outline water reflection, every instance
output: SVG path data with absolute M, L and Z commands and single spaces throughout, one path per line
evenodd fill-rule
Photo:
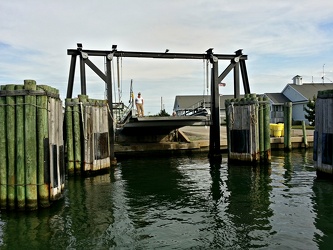
M 270 166 L 259 166 L 229 165 L 228 174 L 227 186 L 230 193 L 229 203 L 227 211 L 230 218 L 234 226 L 235 245 L 241 249 L 248 248 L 267 247 L 269 243 L 269 236 L 273 233 L 269 218 L 273 215 L 273 211 L 270 208 L 270 202 L 271 180 L 270 175 L 271 171 Z
M 313 192 L 310 187 L 315 177 L 315 173 L 312 162 L 308 160 L 312 158 L 312 154 L 303 150 L 294 150 L 288 153 L 281 151 L 274 152 L 275 156 L 272 165 L 272 182 L 271 203 L 270 207 L 275 212 L 271 219 L 271 223 L 276 234 L 272 236 L 271 243 L 278 246 L 288 246 L 292 248 L 307 249 L 316 249 L 317 245 L 313 240 L 314 236 L 318 231 L 314 225 L 314 219 L 316 215 L 314 209 L 312 200 L 313 198 Z M 304 159 L 308 153 L 308 158 Z M 283 238 L 283 244 L 281 241 Z
M 316 179 L 313 184 L 313 190 L 314 194 L 313 198 L 314 208 L 317 215 L 315 219 L 315 225 L 318 230 L 315 235 L 314 238 L 318 245 L 320 249 L 331 249 L 333 245 L 333 227 L 332 229 L 333 221 L 333 185 L 332 180 L 322 179 Z
M 333 182 L 316 178 L 312 162 L 312 153 L 308 151 L 295 151 L 288 153 L 278 151 L 273 153 L 271 166 L 258 166 L 228 165 L 225 155 L 221 164 L 212 166 L 205 155 L 188 155 L 183 157 L 147 158 L 124 160 L 108 174 L 86 178 L 70 178 L 66 184 L 65 198 L 48 209 L 27 213 L 0 213 L 0 249 L 156 249 L 160 248 L 211 249 L 247 249 L 262 248 L 266 249 L 287 248 L 306 249 L 329 248 L 333 243 Z

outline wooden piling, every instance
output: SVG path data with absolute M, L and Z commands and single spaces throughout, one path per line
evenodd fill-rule
M 74 163 L 74 170 L 73 174 L 88 174 L 91 172 L 98 171 L 110 167 L 111 162 L 110 158 L 109 133 L 108 118 L 109 112 L 106 100 L 89 99 L 87 95 L 80 95 L 76 98 L 71 100 L 67 99 L 66 104 L 66 122 L 67 160 L 68 166 L 71 166 L 71 154 L 69 150 L 73 151 Z M 73 134 L 69 133 L 73 130 Z
M 50 113 L 49 111 L 48 116 L 49 124 L 48 122 L 49 136 L 49 141 L 50 163 L 50 200 L 54 200 L 58 199 L 58 198 L 61 193 L 61 188 L 59 184 L 59 180 L 58 159 L 59 161 L 58 152 L 57 135 L 58 131 L 56 126 L 57 124 L 57 110 L 56 99 L 50 97 L 49 101 Z M 54 89 L 50 87 L 49 92 L 53 93 Z
M 268 100 L 259 98 L 254 94 L 250 94 L 239 100 L 237 99 L 226 100 L 225 104 L 226 108 L 227 133 L 228 151 L 228 159 L 231 161 L 240 161 L 252 163 L 259 163 L 257 162 L 269 163 L 271 160 L 270 135 L 270 126 L 269 107 Z
M 290 102 L 286 102 L 284 105 L 284 148 L 286 151 L 290 151 L 292 149 L 291 136 L 292 118 L 292 103 Z
M 264 132 L 264 162 L 266 163 L 270 163 L 271 161 L 271 153 L 270 134 L 270 107 L 267 96 L 266 98 L 265 96 L 263 99 L 263 108 L 264 106 L 263 113 L 264 111 L 263 117 L 264 121 L 263 122 L 263 127 L 261 128 Z
M 94 140 L 93 145 L 94 151 L 93 149 L 94 154 L 93 165 L 93 170 L 100 170 L 100 158 L 98 153 L 99 151 L 99 138 L 98 138 L 100 134 L 99 127 L 100 121 L 101 123 L 100 115 L 99 102 L 98 100 L 94 100 L 93 110 L 94 110 L 93 114 L 94 114 L 93 124 L 94 130 Z
M 259 128 L 259 111 L 258 104 L 259 106 L 258 99 L 256 95 L 257 94 L 249 94 L 247 100 L 247 102 L 250 106 L 250 134 L 252 143 L 251 144 L 252 149 L 251 150 L 254 163 L 255 162 L 259 162 L 260 160 L 260 152 L 259 133 L 260 129 Z
M 309 148 L 308 147 L 307 135 L 305 122 L 303 119 L 302 124 L 303 139 L 303 141 L 305 148 Z
M 0 155 L 1 159 L 0 164 L 0 195 L 1 209 L 35 210 L 39 207 L 46 207 L 50 205 L 50 168 L 56 173 L 58 190 L 55 198 L 59 198 L 59 195 L 63 189 L 65 174 L 63 164 L 63 131 L 62 106 L 59 96 L 59 91 L 47 86 L 37 86 L 35 80 L 25 80 L 23 85 L 12 85 L 0 86 Z M 55 107 L 49 106 L 48 103 L 56 103 Z M 50 135 L 55 140 L 49 140 Z M 48 117 L 51 112 L 53 117 Z M 50 163 L 54 164 L 55 168 L 52 167 Z
M 263 163 L 265 157 L 264 148 L 265 137 L 264 136 L 264 130 L 262 129 L 260 129 L 264 127 L 264 109 L 265 105 L 263 103 L 263 97 L 261 96 L 258 97 L 259 106 L 259 110 L 258 114 L 259 120 L 259 144 L 260 158 Z
M 74 104 L 73 109 L 73 125 L 74 145 L 74 163 L 75 173 L 77 174 L 81 174 L 81 166 L 82 162 L 81 153 L 81 125 L 80 127 L 81 121 L 81 114 L 79 104 L 79 98 L 75 98 L 72 100 Z
M 58 133 L 57 142 L 59 150 L 59 162 L 58 160 L 60 178 L 59 178 L 61 186 L 61 192 L 62 194 L 65 188 L 66 175 L 65 162 L 65 155 L 64 134 L 64 114 L 63 106 L 62 102 L 60 98 L 56 98 L 58 107 L 57 112 L 58 121 L 57 125 L 58 129 Z M 54 89 L 57 96 L 59 96 L 59 91 L 58 89 Z
M 227 144 L 229 148 L 230 142 L 230 135 L 229 130 L 230 132 L 230 127 L 229 127 L 231 123 L 230 118 L 231 120 L 231 100 L 227 99 L 225 101 L 225 109 L 226 119 L 227 135 Z M 229 156 L 230 150 L 228 150 L 228 159 L 230 158 L 230 154 Z
M 26 208 L 29 210 L 33 210 L 38 207 L 37 198 L 37 153 L 36 130 L 36 96 L 30 95 L 25 95 L 25 163 L 26 169 Z M 36 82 L 33 80 L 24 80 L 24 90 L 36 90 Z
M 15 178 L 15 160 L 16 156 L 15 151 L 15 95 L 6 95 L 6 118 L 7 152 L 8 157 L 7 168 L 7 185 L 8 183 L 7 192 L 7 204 L 9 209 L 15 209 L 15 192 L 16 194 L 15 185 L 16 185 Z M 15 88 L 15 85 L 11 84 L 6 86 L 6 90 L 14 92 Z
M 24 210 L 26 205 L 25 202 L 25 194 L 26 190 L 25 181 L 25 158 L 24 127 L 25 123 L 24 112 L 24 99 L 23 95 L 16 95 L 16 104 L 15 108 L 16 114 L 16 143 L 15 141 L 16 147 L 16 192 L 17 206 L 18 210 Z M 22 91 L 25 87 L 22 85 L 16 85 L 15 88 L 16 91 Z
M 111 166 L 110 151 L 110 146 L 109 137 L 108 135 L 103 137 L 104 138 L 101 144 L 104 147 L 100 150 L 104 153 L 102 154 L 103 160 L 101 167 L 103 169 L 108 168 Z M 100 101 L 102 102 L 101 113 L 102 113 L 101 117 L 102 117 L 100 125 L 101 126 L 100 131 L 104 132 L 102 133 L 104 134 L 108 134 L 108 114 L 109 116 L 108 110 L 107 101 L 105 100 Z
M 6 121 L 6 97 L 2 96 L 0 96 L 0 160 L 0 208 L 2 209 L 6 209 L 7 205 L 7 156 L 6 149 L 7 151 Z M 1 86 L 0 90 L 5 90 L 5 86 Z
M 315 109 L 316 116 L 315 117 L 314 148 L 313 146 L 314 164 L 318 176 L 327 175 L 332 178 L 333 174 L 333 115 L 332 117 L 333 109 L 333 90 L 329 90 L 325 91 L 319 91 L 317 97 Z
M 67 158 L 67 169 L 68 173 L 70 176 L 75 174 L 74 157 L 73 129 L 73 106 L 69 104 L 72 102 L 72 98 L 69 98 L 65 99 L 65 114 L 66 134 L 66 138 Z
M 37 90 L 45 91 L 45 95 L 38 95 L 37 98 L 37 143 L 38 147 L 37 150 L 38 174 L 37 178 L 38 184 L 38 199 L 40 207 L 46 207 L 50 206 L 50 194 L 49 192 L 50 188 L 49 184 L 50 182 L 49 159 L 49 141 L 48 118 L 48 114 L 49 110 L 48 103 L 48 98 L 46 94 L 48 91 L 49 87 L 44 85 L 39 85 L 41 86 L 37 86 Z

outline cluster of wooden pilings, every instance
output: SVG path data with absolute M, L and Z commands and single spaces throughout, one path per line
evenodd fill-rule
M 238 99 L 229 99 L 225 101 L 226 114 L 228 153 L 229 161 L 239 161 L 251 163 L 258 163 L 256 162 L 269 163 L 271 160 L 270 133 L 270 112 L 268 100 L 254 94 L 246 94 L 244 98 Z
M 315 109 L 315 121 L 314 144 L 313 151 L 314 165 L 316 169 L 318 174 L 323 173 L 333 176 L 333 112 L 333 90 L 329 90 L 325 91 L 319 91 L 317 97 Z
M 109 112 L 107 100 L 102 100 L 90 99 L 85 95 L 79 95 L 78 98 L 67 98 L 65 101 L 65 117 L 66 137 L 67 157 L 68 175 L 77 175 L 89 173 L 109 168 L 110 164 L 109 136 L 108 123 L 108 118 Z
M 23 85 L 19 85 L 9 84 L 0 86 L 0 205 L 1 209 L 35 210 L 39 207 L 48 207 L 52 201 L 59 199 L 64 189 L 65 174 L 64 163 L 64 156 L 63 135 L 62 131 L 63 125 L 62 103 L 60 99 L 58 90 L 48 86 L 42 85 L 36 85 L 35 80 L 25 80 Z

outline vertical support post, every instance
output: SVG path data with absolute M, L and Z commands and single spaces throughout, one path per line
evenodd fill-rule
M 38 154 L 37 158 L 38 164 L 38 173 L 37 177 L 38 181 L 38 197 L 39 203 L 41 207 L 50 207 L 49 196 L 49 181 L 48 174 L 44 174 L 49 172 L 48 170 L 49 166 L 47 165 L 48 161 L 48 154 L 44 154 L 46 153 L 45 147 L 49 148 L 47 143 L 49 138 L 48 132 L 48 99 L 47 94 L 48 86 L 41 86 L 37 86 L 37 90 L 44 90 L 46 94 L 37 96 L 37 128 Z
M 65 101 L 65 115 L 66 135 L 67 157 L 67 164 L 68 174 L 70 175 L 74 175 L 75 171 L 75 167 L 74 162 L 75 158 L 74 155 L 74 145 L 73 126 L 73 103 L 71 98 L 66 98 Z
M 6 122 L 7 124 L 6 117 L 6 97 L 1 97 L 0 95 L 0 118 L 1 116 L 0 123 L 0 175 L 0 207 L 1 209 L 5 209 L 7 205 L 7 155 L 6 151 L 7 147 L 6 138 Z M 5 90 L 5 86 L 0 86 L 0 90 Z
M 15 187 L 15 167 L 16 163 L 15 150 L 15 142 L 16 144 L 15 137 L 16 139 L 15 132 L 15 101 L 16 103 L 15 96 L 7 95 L 6 98 L 7 107 L 6 105 L 6 121 L 7 129 L 6 127 L 7 134 L 6 132 L 7 138 L 7 153 L 8 157 L 7 162 L 7 182 L 8 184 L 7 191 L 8 209 L 15 209 L 15 200 L 16 196 Z M 5 86 L 7 91 L 13 91 L 16 85 L 10 84 Z
M 15 112 L 16 120 L 16 172 L 16 191 L 17 207 L 20 211 L 25 209 L 25 188 L 26 190 L 25 181 L 25 165 L 24 160 L 25 156 L 24 155 L 25 151 L 24 146 L 24 126 L 25 122 L 24 117 L 24 96 L 16 96 L 16 108 Z M 25 86 L 21 85 L 16 85 L 14 90 L 23 90 Z
M 243 60 L 240 60 L 240 66 L 242 78 L 244 90 L 245 95 L 246 94 L 250 94 L 250 89 L 248 77 L 245 61 L 245 60 L 241 59 Z
M 226 122 L 226 126 L 227 140 L 228 156 L 229 159 L 230 155 L 230 149 L 229 151 L 230 147 L 229 148 L 230 144 L 230 117 L 229 119 L 230 115 L 230 110 L 231 100 L 227 99 L 226 101 L 225 99 L 225 106 Z
M 108 117 L 109 133 L 109 148 L 111 165 L 115 165 L 116 164 L 116 160 L 114 154 L 115 132 L 114 129 L 113 110 L 112 91 L 112 84 L 111 65 L 111 61 L 107 56 L 106 58 L 107 70 L 106 77 L 107 83 L 106 81 L 107 91 L 107 98 L 108 102 L 109 110 L 110 113 Z
M 81 132 L 81 121 L 80 123 L 81 117 L 81 111 L 79 106 L 79 102 L 78 98 L 74 98 L 73 101 L 73 121 L 74 149 L 74 159 L 75 163 L 74 164 L 75 172 L 78 176 L 79 175 L 81 174 L 82 164 L 82 152 L 81 145 L 82 147 Z
M 291 136 L 292 117 L 292 103 L 290 102 L 286 102 L 284 105 L 284 149 L 288 151 L 292 149 Z
M 71 57 L 71 61 L 69 74 L 68 85 L 66 98 L 70 98 L 72 97 L 74 81 L 75 72 L 76 58 L 77 57 L 76 55 L 72 55 Z
M 271 153 L 270 134 L 270 106 L 268 102 L 268 98 L 264 96 L 263 101 L 265 102 L 263 106 L 264 108 L 264 113 L 263 117 L 264 121 L 263 123 L 264 127 L 263 126 L 264 132 L 264 145 L 265 157 L 265 161 L 266 163 L 270 163 L 271 161 Z
M 240 96 L 240 91 L 239 74 L 239 62 L 236 62 L 235 66 L 234 67 L 234 98 L 239 98 Z
M 25 151 L 26 180 L 26 206 L 28 210 L 32 210 L 37 209 L 38 205 L 37 200 L 37 149 L 36 118 L 36 96 L 26 95 L 25 98 L 25 147 L 26 153 Z M 24 88 L 27 90 L 36 90 L 36 81 L 32 80 L 24 80 Z
M 212 55 L 211 54 L 212 58 L 211 62 L 213 65 L 212 69 L 211 86 L 211 107 L 212 123 L 210 127 L 210 147 L 209 158 L 215 162 L 220 161 L 221 161 L 222 156 L 220 150 L 220 108 L 219 101 L 218 76 L 218 59 Z
M 261 162 L 264 161 L 265 155 L 264 144 L 265 146 L 264 128 L 264 109 L 265 105 L 263 103 L 263 97 L 261 96 L 260 95 L 258 99 L 259 101 L 259 137 L 259 142 L 260 160 Z
M 81 54 L 80 57 L 80 69 L 81 85 L 81 93 L 82 95 L 86 95 L 86 82 L 85 67 L 85 63 L 83 58 Z
M 302 122 L 303 139 L 303 140 L 305 148 L 308 148 L 308 143 L 307 138 L 306 127 L 304 119 Z

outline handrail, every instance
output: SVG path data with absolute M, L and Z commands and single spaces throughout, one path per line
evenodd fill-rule
M 183 109 L 177 110 L 177 115 L 180 116 L 188 116 L 205 115 L 209 115 L 210 113 L 211 102 L 209 100 L 209 102 L 204 99 L 201 100 L 187 108 Z

